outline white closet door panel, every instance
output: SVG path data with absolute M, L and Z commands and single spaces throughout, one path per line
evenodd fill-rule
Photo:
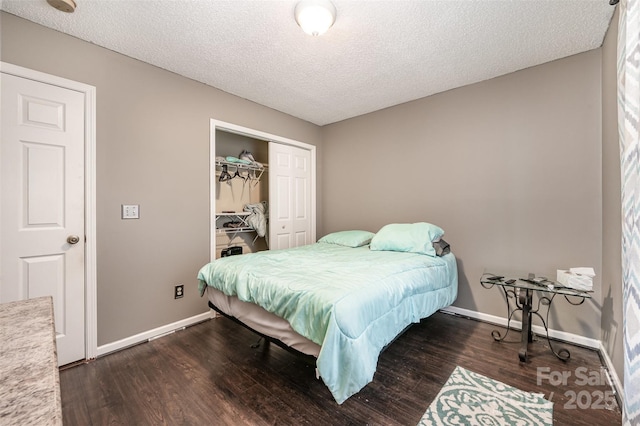
M 283 232 L 281 233 L 276 233 L 276 245 L 274 248 L 272 245 L 271 249 L 284 249 L 294 247 L 295 245 L 293 244 L 292 237 L 291 233 L 287 232 Z
M 293 181 L 294 183 L 294 194 L 292 202 L 294 206 L 294 212 L 293 219 L 296 221 L 306 221 L 309 217 L 309 213 L 308 209 L 309 207 L 307 186 L 308 188 L 308 179 L 299 177 L 295 177 Z
M 295 247 L 309 244 L 309 234 L 305 231 L 295 232 Z
M 281 222 L 290 222 L 292 218 L 293 203 L 295 199 L 294 195 L 292 192 L 292 179 L 290 176 L 282 175 L 278 175 L 276 178 L 276 198 L 275 202 L 277 207 L 276 212 L 276 219 Z M 282 224 L 286 226 L 286 223 Z
M 310 236 L 311 220 L 310 214 L 311 206 L 311 180 L 310 161 L 311 155 L 308 150 L 286 145 L 271 142 L 269 146 L 270 200 L 270 248 L 275 249 L 288 248 L 312 243 Z
M 293 177 L 294 195 L 293 203 L 294 209 L 294 213 L 292 223 L 293 231 L 295 235 L 296 246 L 304 245 L 312 243 L 310 239 L 311 217 L 310 219 L 311 200 L 310 195 L 311 183 L 309 162 L 310 164 L 310 151 L 293 147 L 294 166 L 292 170 Z

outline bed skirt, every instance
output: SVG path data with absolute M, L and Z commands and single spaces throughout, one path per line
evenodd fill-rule
M 242 301 L 234 296 L 228 296 L 213 287 L 207 286 L 206 291 L 207 297 L 210 302 L 226 315 L 233 317 L 252 329 L 260 333 L 280 341 L 290 347 L 304 354 L 317 358 L 320 351 L 320 345 L 315 343 L 294 331 L 286 320 L 277 316 L 254 304 Z

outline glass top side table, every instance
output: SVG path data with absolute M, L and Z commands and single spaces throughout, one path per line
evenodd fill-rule
M 522 319 L 521 347 L 518 354 L 520 361 L 525 362 L 527 357 L 528 343 L 533 342 L 532 323 L 532 316 L 535 315 L 542 321 L 549 346 L 554 355 L 563 361 L 567 361 L 570 357 L 570 353 L 565 347 L 556 351 L 553 346 L 549 337 L 549 314 L 553 300 L 556 296 L 561 295 L 572 305 L 582 305 L 586 299 L 591 298 L 591 293 L 570 288 L 543 276 L 537 276 L 532 273 L 504 272 L 486 269 L 480 280 L 481 285 L 487 289 L 497 286 L 502 289 L 506 300 L 508 313 L 507 322 L 507 330 L 503 336 L 498 330 L 492 331 L 492 337 L 497 341 L 503 341 L 511 329 L 510 323 L 515 312 L 522 311 Z M 541 310 L 546 305 L 546 316 L 542 317 Z M 533 305 L 534 295 L 537 295 L 537 305 Z M 512 298 L 514 302 L 513 307 L 511 302 Z

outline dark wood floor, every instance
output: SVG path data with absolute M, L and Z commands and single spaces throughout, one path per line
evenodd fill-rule
M 214 319 L 161 338 L 98 359 L 89 363 L 60 370 L 63 417 L 66 425 L 268 425 L 272 424 L 399 425 L 415 425 L 456 366 L 460 366 L 527 391 L 542 393 L 554 403 L 554 425 L 621 425 L 621 414 L 617 404 L 611 409 L 604 409 L 600 397 L 611 390 L 600 378 L 602 364 L 597 351 L 571 346 L 571 358 L 566 364 L 552 356 L 545 340 L 540 339 L 531 345 L 530 356 L 526 363 L 518 362 L 518 344 L 494 342 L 490 334 L 496 326 L 442 313 L 437 313 L 411 328 L 382 354 L 373 382 L 339 406 L 321 380 L 316 380 L 314 368 L 295 356 L 274 345 L 254 349 L 249 346 L 257 341 L 255 335 L 225 318 Z M 545 379 L 538 371 L 547 367 L 552 379 L 571 373 L 564 385 Z

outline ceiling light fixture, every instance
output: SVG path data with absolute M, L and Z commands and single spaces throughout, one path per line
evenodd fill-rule
M 76 3 L 72 0 L 47 0 L 48 3 L 53 7 L 59 10 L 67 13 L 71 13 L 75 11 L 76 5 Z
M 296 5 L 294 13 L 296 21 L 303 31 L 313 36 L 322 35 L 332 26 L 336 18 L 336 10 L 334 5 L 328 0 L 302 0 Z

